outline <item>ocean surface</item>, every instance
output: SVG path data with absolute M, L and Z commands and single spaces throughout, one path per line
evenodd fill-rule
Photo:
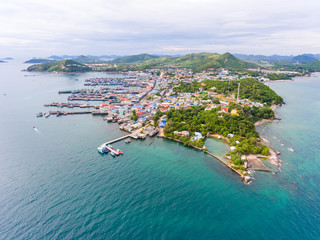
M 102 73 L 70 74 L 30 73 L 20 71 L 28 66 L 17 60 L 0 64 L 0 210 L 0 239 L 223 239 L 320 239 L 320 93 L 320 76 L 307 78 L 297 78 L 293 81 L 270 83 L 270 87 L 283 97 L 286 104 L 275 111 L 282 121 L 261 125 L 258 130 L 281 154 L 282 166 L 280 174 L 254 173 L 255 180 L 249 185 L 243 184 L 238 176 L 215 159 L 203 153 L 166 139 L 148 138 L 144 141 L 134 139 L 129 145 L 119 141 L 113 146 L 124 151 L 124 155 L 116 158 L 98 154 L 96 148 L 102 143 L 125 134 L 118 129 L 118 125 L 103 121 L 101 117 L 94 117 L 90 115 L 36 118 L 38 112 L 49 111 L 42 104 L 54 102 L 66 102 L 67 95 L 58 95 L 59 90 L 83 88 L 85 78 L 107 75 Z M 229 148 L 221 141 L 210 139 L 205 143 L 212 152 L 222 156 Z

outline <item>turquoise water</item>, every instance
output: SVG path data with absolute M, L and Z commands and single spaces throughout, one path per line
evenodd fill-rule
M 101 118 L 87 115 L 62 117 L 36 118 L 35 113 L 46 110 L 42 104 L 57 101 L 66 101 L 66 95 L 57 95 L 58 90 L 81 88 L 85 78 L 100 75 L 95 73 L 78 75 L 44 74 L 38 73 L 33 76 L 23 77 L 32 74 L 19 71 L 28 66 L 15 62 L 0 64 L 1 79 L 0 104 L 1 117 L 0 123 L 0 239 L 320 239 L 320 190 L 319 137 L 320 129 L 318 125 L 320 110 L 319 94 L 320 78 L 300 78 L 293 82 L 271 83 L 271 87 L 285 98 L 286 104 L 276 112 L 282 120 L 278 123 L 266 124 L 259 127 L 259 132 L 269 140 L 281 154 L 283 162 L 282 172 L 276 175 L 255 172 L 255 181 L 248 186 L 243 184 L 237 175 L 216 160 L 206 154 L 165 139 L 147 139 L 143 141 L 133 140 L 129 145 L 123 142 L 115 143 L 115 147 L 124 150 L 124 156 L 113 158 L 109 155 L 102 156 L 97 153 L 96 147 L 106 141 L 125 134 L 118 130 L 118 125 L 104 122 Z M 205 144 L 219 155 L 229 149 L 222 143 L 211 140 Z

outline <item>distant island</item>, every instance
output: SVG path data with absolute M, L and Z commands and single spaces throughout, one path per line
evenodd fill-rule
M 83 64 L 87 66 L 86 71 L 118 72 L 135 71 L 144 71 L 148 69 L 185 68 L 190 69 L 194 72 L 199 72 L 214 69 L 224 68 L 233 71 L 244 71 L 250 69 L 255 71 L 247 72 L 242 73 L 247 73 L 253 77 L 265 77 L 271 80 L 280 80 L 289 79 L 299 75 L 303 75 L 320 70 L 320 61 L 317 54 L 313 56 L 305 55 L 301 55 L 293 57 L 277 56 L 265 57 L 267 56 L 244 55 L 238 54 L 239 58 L 229 53 L 222 54 L 212 53 L 193 53 L 176 57 L 172 56 L 162 56 L 147 54 L 141 54 L 115 58 L 112 60 L 106 60 L 99 57 L 89 56 L 76 56 L 68 60 L 72 60 L 74 64 Z M 42 63 L 43 65 L 29 67 L 27 71 L 52 71 L 51 66 L 55 66 L 57 62 L 63 65 L 65 60 L 57 60 L 61 57 L 53 56 L 49 59 L 30 59 L 25 63 Z M 84 69 L 76 68 L 69 69 L 64 67 L 59 69 L 59 72 L 64 72 L 77 71 L 83 72 Z M 280 71 L 288 71 L 293 73 L 289 74 L 284 72 L 281 74 L 277 74 L 265 72 L 259 73 L 259 69 L 263 70 Z
M 34 58 L 29 60 L 28 60 L 23 63 L 31 63 L 35 64 L 42 63 L 57 62 L 54 60 L 39 58 Z
M 92 71 L 92 68 L 80 63 L 73 60 L 62 60 L 64 61 L 52 62 L 45 63 L 33 65 L 27 68 L 27 72 L 28 71 L 34 72 L 32 71 L 41 72 L 63 72 L 67 73 L 74 72 L 85 72 Z
M 56 62 L 47 62 L 37 65 L 30 66 L 27 70 L 30 71 L 57 71 L 57 70 L 53 70 L 58 63 L 61 67 L 57 69 L 61 72 L 70 72 L 70 69 L 61 66 L 65 65 L 65 61 L 73 61 L 72 63 L 76 65 L 82 62 L 87 65 L 86 71 L 138 71 L 153 68 L 157 68 L 161 69 L 168 68 L 189 68 L 196 72 L 197 72 L 211 68 L 226 68 L 232 70 L 238 70 L 250 68 L 258 68 L 258 65 L 238 59 L 229 53 L 221 54 L 223 55 L 212 53 L 197 53 L 195 54 L 190 54 L 179 57 L 173 57 L 167 56 L 163 57 L 147 54 L 143 54 L 124 57 L 117 58 L 104 63 L 95 61 L 87 57 L 81 56 L 72 60 L 67 60 Z M 27 61 L 27 62 L 31 63 L 35 61 L 50 61 L 43 59 L 35 59 Z M 77 72 L 80 68 L 73 68 L 73 70 Z

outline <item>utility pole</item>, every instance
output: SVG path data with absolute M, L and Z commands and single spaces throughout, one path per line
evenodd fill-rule
M 239 102 L 239 98 L 240 88 L 240 81 L 238 84 L 238 89 L 237 100 L 237 104 Z

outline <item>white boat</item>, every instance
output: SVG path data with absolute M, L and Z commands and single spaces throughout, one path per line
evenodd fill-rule
M 99 153 L 104 154 L 104 153 L 108 153 L 108 151 L 107 147 L 101 146 L 100 145 L 97 149 Z

